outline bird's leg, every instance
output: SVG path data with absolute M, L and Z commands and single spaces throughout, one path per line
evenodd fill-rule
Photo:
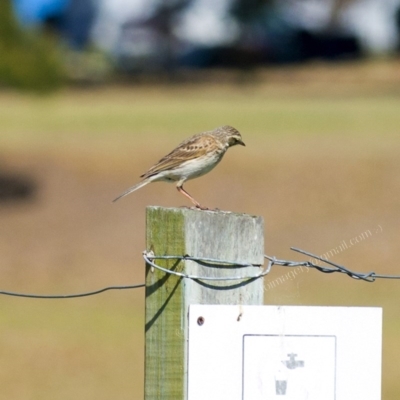
M 194 204 L 196 208 L 198 208 L 202 210 L 207 210 L 207 208 L 203 207 L 187 192 L 183 189 L 183 185 L 177 185 L 177 190 L 185 196 L 190 199 L 193 204 Z

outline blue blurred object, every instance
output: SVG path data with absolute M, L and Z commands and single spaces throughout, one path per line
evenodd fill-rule
M 90 39 L 90 34 L 92 26 L 96 13 L 96 8 L 95 3 L 91 0 L 13 0 L 13 3 L 16 16 L 22 26 L 27 27 L 41 25 L 61 36 L 68 45 L 75 50 L 79 50 L 83 49 Z
M 13 4 L 16 16 L 22 25 L 34 25 L 39 24 L 47 20 L 58 16 L 64 13 L 67 7 L 71 0 L 13 0 Z

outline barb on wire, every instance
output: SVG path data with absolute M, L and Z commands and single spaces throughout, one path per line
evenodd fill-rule
M 28 298 L 43 299 L 59 299 L 76 298 L 90 296 L 95 295 L 111 290 L 118 290 L 133 289 L 140 288 L 145 286 L 145 284 L 136 284 L 138 285 L 117 286 L 113 286 L 107 287 L 94 291 L 82 293 L 75 294 L 59 295 L 44 295 L 28 294 L 20 293 L 5 291 L 0 291 L 0 295 L 6 295 L 11 296 Z

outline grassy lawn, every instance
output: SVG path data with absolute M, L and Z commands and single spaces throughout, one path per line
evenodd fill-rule
M 7 92 L 0 93 L 0 173 L 19 174 L 32 180 L 38 189 L 32 202 L 0 205 L 0 289 L 40 293 L 74 293 L 111 285 L 143 282 L 144 217 L 146 205 L 178 206 L 188 205 L 170 184 L 152 184 L 113 205 L 111 199 L 137 181 L 140 174 L 189 135 L 227 123 L 239 129 L 247 146 L 230 150 L 221 164 L 210 174 L 187 184 L 188 191 L 206 206 L 264 216 L 265 222 L 265 247 L 268 254 L 283 258 L 302 259 L 288 248 L 296 246 L 320 255 L 370 229 L 373 235 L 337 256 L 333 260 L 359 271 L 400 273 L 395 263 L 398 240 L 398 218 L 400 206 L 400 83 L 397 61 L 327 67 L 322 65 L 256 72 L 246 83 L 217 76 L 205 83 L 147 85 L 66 90 L 49 97 L 36 97 Z M 9 399 L 139 399 L 143 397 L 143 288 L 130 292 L 115 292 L 84 299 L 48 301 L 1 297 L 0 376 L 3 397 Z M 265 304 L 377 306 L 384 308 L 383 399 L 397 398 L 400 391 L 397 369 L 400 307 L 396 297 L 400 282 L 384 281 L 368 284 L 345 277 L 310 272 L 265 293 Z M 275 279 L 287 271 L 276 270 L 266 279 Z

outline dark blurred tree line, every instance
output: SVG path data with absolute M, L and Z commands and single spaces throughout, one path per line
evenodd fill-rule
M 59 55 L 56 41 L 51 36 L 38 31 L 25 31 L 20 27 L 15 19 L 12 11 L 11 0 L 0 0 L 0 87 L 12 87 L 20 89 L 41 92 L 49 92 L 61 86 L 64 79 L 64 74 L 60 54 Z
M 226 2 L 226 10 L 215 13 L 214 18 L 220 21 L 220 26 L 225 27 L 223 20 L 234 20 L 237 29 L 231 41 L 191 40 L 179 35 L 176 26 L 193 4 L 202 1 L 190 0 L 161 0 L 156 5 L 143 3 L 142 7 L 148 7 L 147 12 L 127 14 L 125 18 L 97 18 L 111 13 L 102 11 L 101 2 L 89 0 L 68 0 L 62 12 L 52 12 L 40 18 L 36 28 L 23 29 L 13 16 L 15 11 L 23 23 L 18 7 L 14 10 L 12 4 L 13 0 L 0 0 L 0 87 L 10 87 L 46 92 L 57 88 L 65 81 L 77 83 L 95 82 L 105 77 L 138 76 L 142 73 L 163 75 L 166 70 L 176 79 L 179 68 L 235 68 L 247 71 L 258 65 L 300 63 L 315 59 L 331 61 L 349 60 L 363 57 L 365 53 L 359 36 L 350 29 L 343 29 L 341 20 L 345 11 L 355 0 L 331 0 L 329 10 L 329 15 L 318 29 L 304 22 L 304 18 L 297 19 L 293 17 L 293 7 L 302 5 L 304 0 L 232 0 Z M 114 32 L 117 39 L 109 41 L 105 47 L 98 38 L 107 35 L 109 31 Z M 105 28 L 104 35 L 92 28 L 99 20 Z M 396 15 L 400 42 L 400 6 Z M 306 18 L 313 19 L 313 12 Z M 37 4 L 47 1 L 37 0 Z

